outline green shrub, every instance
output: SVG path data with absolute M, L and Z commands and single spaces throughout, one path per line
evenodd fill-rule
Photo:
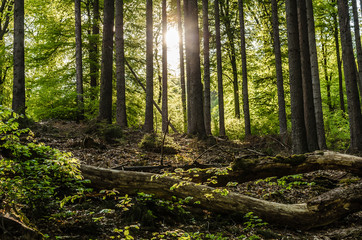
M 139 147 L 147 151 L 153 152 L 160 153 L 163 145 L 163 152 L 166 154 L 176 154 L 178 151 L 177 146 L 174 142 L 170 137 L 166 136 L 164 143 L 163 141 L 163 137 L 160 136 L 154 133 L 150 133 L 152 134 L 145 134 L 143 138 L 139 144 Z

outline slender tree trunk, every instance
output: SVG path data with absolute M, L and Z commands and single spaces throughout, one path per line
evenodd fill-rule
M 184 0 L 184 19 L 185 39 L 185 44 L 186 64 L 186 81 L 187 109 L 187 132 L 189 133 L 190 128 L 192 120 L 191 109 L 191 104 L 190 100 L 191 98 L 189 97 L 191 89 L 190 88 L 190 77 L 191 79 L 190 72 L 191 72 L 190 67 L 190 43 L 189 45 L 190 39 L 190 34 L 186 34 L 191 31 L 191 27 L 189 15 L 189 9 L 188 5 L 190 0 Z
M 168 83 L 167 85 L 168 80 L 167 61 L 167 43 L 166 39 L 167 31 L 167 7 L 166 0 L 162 0 L 162 131 L 165 133 L 169 132 L 168 131 Z
M 352 0 L 353 15 L 355 39 L 356 49 L 357 53 L 358 71 L 358 77 L 357 81 L 359 89 L 359 91 L 361 99 L 362 99 L 362 52 L 361 39 L 359 23 L 358 16 L 358 12 L 357 7 L 356 0 Z
M 154 132 L 153 121 L 153 0 L 147 0 L 146 15 L 146 102 L 145 119 L 144 130 L 147 132 Z
M 179 48 L 180 68 L 180 72 L 181 92 L 182 110 L 183 116 L 184 132 L 188 131 L 187 130 L 187 124 L 186 95 L 185 72 L 184 50 L 183 37 L 182 16 L 181 4 L 181 0 L 177 0 L 177 18 L 178 24 L 179 44 Z
M 204 46 L 203 50 L 204 56 L 204 117 L 206 134 L 211 136 L 211 113 L 210 82 L 210 57 L 209 50 L 210 52 L 209 43 L 210 34 L 209 29 L 209 24 L 208 9 L 209 7 L 208 0 L 204 0 L 202 1 L 203 7 L 203 42 Z
M 248 89 L 247 70 L 246 53 L 245 32 L 244 15 L 244 11 L 243 0 L 238 0 L 239 12 L 240 29 L 241 39 L 241 46 L 242 68 L 242 72 L 243 80 L 242 84 L 243 104 L 244 117 L 245 127 L 245 135 L 247 136 L 251 135 L 251 128 L 250 117 L 249 102 Z
M 84 109 L 83 88 L 83 74 L 82 53 L 82 37 L 81 16 L 81 0 L 75 0 L 75 28 L 76 50 L 76 79 L 77 85 L 76 83 L 77 93 L 77 105 L 78 109 L 77 118 L 79 120 L 83 120 L 84 118 Z
M 279 120 L 279 131 L 280 135 L 284 138 L 286 136 L 287 132 L 287 125 L 285 105 L 283 76 L 282 67 L 281 51 L 280 44 L 279 26 L 278 9 L 277 0 L 271 0 L 272 8 L 272 13 L 273 35 L 274 49 L 276 69 L 277 83 L 278 94 Z
M 307 18 L 306 4 L 306 0 L 298 0 L 298 24 L 300 42 L 301 60 L 301 66 L 303 85 L 304 114 L 306 128 L 308 147 L 309 151 L 314 151 L 318 149 L 318 141 L 316 123 L 314 102 L 313 101 L 313 90 L 311 70 L 310 53 Z
M 333 108 L 331 98 L 331 83 L 329 80 L 328 75 L 327 56 L 326 40 L 327 39 L 323 38 L 323 33 L 321 33 L 321 38 L 322 52 L 323 60 L 322 58 L 323 65 L 322 65 L 323 67 L 326 84 L 327 96 L 327 105 L 330 112 L 334 111 L 333 110 Z
M 4 38 L 5 34 L 9 31 L 10 16 L 12 13 L 14 2 L 9 0 L 2 0 L 0 8 L 0 19 L 1 17 L 2 21 L 0 24 L 0 55 L 1 53 L 0 60 L 0 105 L 3 105 L 4 97 L 4 90 L 5 86 L 4 85 L 8 69 L 10 68 L 9 66 L 5 66 L 6 61 L 5 54 L 5 45 Z
M 197 0 L 187 0 L 187 15 L 188 19 L 187 24 L 189 25 L 186 29 L 186 39 L 187 39 L 186 43 L 188 51 L 187 56 L 190 80 L 189 81 L 189 92 L 188 97 L 190 105 L 189 108 L 191 121 L 189 121 L 190 125 L 188 127 L 188 133 L 197 135 L 200 137 L 205 137 L 206 135 L 204 122 L 203 99 L 203 86 L 201 82 L 200 54 L 199 32 L 198 23 L 198 7 Z
M 353 52 L 351 31 L 350 30 L 348 0 L 338 0 L 338 7 L 339 21 L 341 33 L 342 52 L 344 71 L 346 84 L 347 94 L 348 110 L 350 126 L 350 133 L 351 139 L 350 150 L 355 151 L 362 151 L 362 119 L 360 103 L 357 86 L 357 77 L 355 60 Z
M 290 88 L 291 100 L 291 112 L 292 134 L 292 151 L 297 154 L 304 153 L 308 151 L 308 147 L 306 133 L 304 118 L 303 97 L 303 92 L 300 90 L 303 89 L 302 82 L 301 64 L 300 51 L 299 36 L 298 23 L 297 0 L 287 0 L 286 3 L 287 30 L 288 34 L 289 65 Z
M 97 94 L 95 90 L 98 84 L 99 72 L 99 55 L 98 51 L 99 33 L 99 23 L 100 19 L 99 8 L 99 0 L 94 0 L 93 3 L 93 9 L 92 30 L 92 34 L 89 41 L 90 41 L 89 55 L 90 61 L 90 85 L 92 89 L 91 99 L 96 99 Z
M 338 69 L 339 83 L 339 94 L 340 104 L 340 108 L 343 112 L 347 111 L 345 109 L 344 96 L 343 79 L 342 74 L 342 65 L 340 53 L 339 36 L 338 21 L 337 17 L 337 13 L 333 13 L 334 31 L 334 35 L 336 47 L 336 53 Z M 332 0 L 332 3 L 335 3 L 335 0 Z
M 214 7 L 215 21 L 216 41 L 217 63 L 217 67 L 218 89 L 218 94 L 219 116 L 219 136 L 223 137 L 226 135 L 225 131 L 225 127 L 224 106 L 223 87 L 222 70 L 222 66 L 221 45 L 220 26 L 219 5 L 219 1 L 215 0 Z
M 307 13 L 308 21 L 308 31 L 310 50 L 310 55 L 311 69 L 313 89 L 313 96 L 315 111 L 316 124 L 318 141 L 319 149 L 325 149 L 327 148 L 326 144 L 324 124 L 323 116 L 322 101 L 321 96 L 320 83 L 318 63 L 318 58 L 316 45 L 314 17 L 312 0 L 306 0 Z
M 126 94 L 125 71 L 125 65 L 124 42 L 124 0 L 116 0 L 116 15 L 115 19 L 116 23 L 115 22 L 116 27 L 115 31 L 116 59 L 116 75 L 117 83 L 116 90 L 117 88 L 116 120 L 117 124 L 124 128 L 127 127 L 126 101 Z
M 20 114 L 25 114 L 25 75 L 24 52 L 24 0 L 16 0 L 14 3 L 14 37 L 13 60 L 14 64 L 13 71 L 13 92 L 12 109 L 16 112 Z

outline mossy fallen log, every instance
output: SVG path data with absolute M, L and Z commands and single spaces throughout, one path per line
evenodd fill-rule
M 362 206 L 362 183 L 358 183 L 347 187 L 338 188 L 312 199 L 306 203 L 298 204 L 284 204 L 266 201 L 250 197 L 240 194 L 226 191 L 170 177 L 163 177 L 149 173 L 131 172 L 100 168 L 85 165 L 81 165 L 81 171 L 85 179 L 91 180 L 91 186 L 97 189 L 115 189 L 121 192 L 129 194 L 134 194 L 141 192 L 152 194 L 159 198 L 170 199 L 173 195 L 180 198 L 193 197 L 193 202 L 198 202 L 200 208 L 222 213 L 237 213 L 244 214 L 248 212 L 252 212 L 271 224 L 287 226 L 299 229 L 303 228 L 306 229 L 327 225 L 353 212 L 360 211 Z

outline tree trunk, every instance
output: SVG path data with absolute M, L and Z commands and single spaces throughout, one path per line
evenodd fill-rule
M 13 60 L 14 64 L 13 69 L 13 92 L 12 109 L 16 112 L 20 114 L 25 114 L 25 74 L 24 51 L 24 0 L 18 0 L 14 2 L 14 37 Z
M 321 33 L 321 37 L 322 55 L 322 65 L 324 73 L 324 76 L 326 84 L 327 98 L 327 105 L 330 112 L 334 111 L 333 110 L 333 108 L 331 98 L 331 82 L 329 81 L 328 74 L 327 56 L 327 52 L 326 41 L 327 41 L 326 36 L 325 38 L 322 32 Z
M 200 137 L 205 137 L 206 135 L 204 122 L 203 99 L 203 86 L 201 82 L 200 54 L 199 34 L 198 21 L 198 7 L 197 0 L 187 0 L 187 13 L 185 19 L 188 18 L 187 23 L 186 33 L 187 56 L 187 67 L 189 68 L 188 93 L 188 104 L 189 118 L 188 133 L 192 135 L 197 135 Z
M 117 124 L 124 128 L 127 127 L 126 100 L 126 94 L 125 71 L 125 65 L 124 42 L 124 0 L 116 0 L 116 14 L 115 18 L 116 24 L 115 22 L 116 27 L 115 31 L 116 59 L 116 75 L 117 83 L 116 90 L 117 88 L 116 120 Z
M 209 22 L 208 11 L 209 7 L 208 0 L 204 0 L 202 1 L 203 7 L 203 42 L 204 46 L 203 50 L 204 56 L 204 112 L 205 130 L 207 135 L 211 135 L 211 113 L 210 82 L 210 55 L 209 50 L 210 52 L 209 41 L 210 37 L 209 26 Z
M 222 66 L 221 45 L 220 26 L 219 5 L 219 1 L 215 0 L 214 4 L 215 24 L 216 40 L 215 38 L 216 44 L 217 64 L 217 68 L 218 90 L 218 95 L 219 117 L 219 135 L 220 137 L 224 137 L 226 136 L 225 127 L 224 106 L 223 82 L 222 75 Z
M 355 151 L 362 151 L 362 138 L 360 137 L 362 133 L 362 119 L 360 103 L 357 85 L 357 76 L 355 60 L 353 52 L 351 32 L 350 30 L 349 15 L 348 0 L 338 0 L 338 6 L 339 22 L 341 34 L 342 52 L 344 71 L 346 84 L 347 94 L 348 110 L 350 126 L 350 135 L 351 139 L 350 150 Z
M 182 19 L 181 0 L 177 0 L 177 18 L 178 24 L 179 44 L 179 48 L 180 68 L 180 74 L 181 92 L 181 96 L 182 108 L 183 118 L 184 132 L 188 131 L 187 130 L 187 111 L 186 106 L 187 108 L 186 101 L 186 94 L 185 73 L 185 66 L 184 53 L 183 34 Z
M 300 53 L 299 36 L 298 25 L 297 0 L 287 0 L 286 3 L 287 28 L 288 34 L 289 67 L 290 86 L 291 102 L 291 112 L 292 134 L 292 149 L 293 153 L 304 153 L 308 151 L 306 132 L 304 119 L 303 98 L 303 92 L 300 90 L 303 89 L 302 83 L 301 62 Z
M 186 65 L 186 92 L 187 100 L 186 98 L 187 105 L 186 103 L 187 111 L 187 131 L 189 134 L 189 130 L 191 125 L 192 120 L 191 109 L 191 98 L 189 97 L 191 89 L 190 88 L 190 77 L 191 79 L 190 72 L 190 43 L 189 45 L 190 39 L 190 34 L 188 34 L 191 30 L 190 31 L 191 27 L 189 15 L 189 9 L 188 4 L 189 6 L 189 0 L 184 0 L 184 21 L 185 41 L 185 45 Z
M 272 13 L 273 37 L 274 49 L 276 69 L 277 83 L 278 94 L 279 120 L 279 133 L 283 138 L 283 140 L 286 136 L 287 132 L 287 125 L 285 105 L 283 76 L 282 67 L 281 51 L 280 44 L 279 26 L 278 9 L 277 0 L 271 0 L 272 8 Z
M 319 149 L 318 145 L 318 141 L 316 124 L 315 109 L 313 99 L 313 91 L 311 69 L 309 39 L 308 34 L 308 30 L 306 4 L 306 0 L 298 0 L 298 21 L 299 37 L 301 60 L 301 67 L 303 86 L 303 94 L 304 116 L 306 128 L 308 148 L 310 152 Z
M 167 31 L 167 9 L 166 0 L 162 0 L 162 131 L 165 133 L 169 132 L 168 131 L 168 85 L 167 81 L 168 81 L 167 60 L 167 43 L 166 39 Z
M 159 198 L 164 198 L 168 199 L 172 196 L 183 198 L 191 196 L 194 204 L 198 200 L 201 208 L 217 212 L 226 213 L 237 213 L 244 214 L 251 211 L 258 216 L 269 223 L 298 228 L 303 228 L 307 229 L 327 225 L 345 216 L 350 213 L 360 211 L 362 206 L 362 184 L 358 183 L 347 187 L 343 187 L 332 190 L 310 200 L 306 203 L 298 204 L 283 204 L 262 200 L 231 192 L 225 196 L 215 192 L 215 188 L 184 181 L 169 177 L 162 177 L 151 173 L 131 172 L 106 169 L 83 165 L 81 167 L 82 174 L 85 178 L 91 180 L 91 186 L 100 189 L 115 189 L 121 192 L 129 194 L 134 194 L 141 192 L 152 194 Z
M 241 47 L 242 69 L 242 75 L 243 79 L 242 84 L 243 106 L 244 117 L 245 131 L 245 135 L 250 137 L 251 133 L 250 113 L 249 106 L 248 85 L 247 72 L 246 51 L 245 34 L 244 13 L 244 5 L 243 7 L 244 1 L 242 0 L 238 0 L 239 14 L 240 27 L 241 43 Z
M 314 17 L 312 0 L 306 0 L 307 13 L 308 21 L 308 33 L 309 39 L 310 55 L 311 69 L 313 89 L 313 96 L 315 111 L 316 124 L 318 141 L 319 149 L 325 149 L 327 148 L 326 144 L 324 124 L 323 116 L 322 101 L 321 96 L 320 83 L 318 63 L 318 58 L 316 45 Z
M 77 120 L 83 120 L 84 118 L 84 109 L 83 88 L 83 73 L 82 52 L 82 37 L 81 16 L 81 0 L 75 0 L 75 29 L 76 51 L 76 79 L 77 85 L 76 83 L 77 95 L 77 105 L 78 109 L 77 116 Z
M 339 85 L 339 93 L 340 105 L 340 109 L 344 112 L 345 112 L 344 93 L 343 83 L 342 70 L 342 64 L 340 54 L 339 35 L 338 23 L 337 14 L 336 12 L 333 12 L 334 33 L 334 34 L 336 50 L 337 63 L 338 67 Z M 333 1 L 331 2 L 335 4 L 335 0 L 331 0 Z
M 144 131 L 149 132 L 154 132 L 153 121 L 153 0 L 147 0 L 146 15 L 146 101 L 145 118 Z
M 91 99 L 95 100 L 97 95 L 97 94 L 95 90 L 98 84 L 99 70 L 99 55 L 98 51 L 99 31 L 99 22 L 100 18 L 99 9 L 99 0 L 94 0 L 93 3 L 93 9 L 92 30 L 92 34 L 89 40 L 89 45 L 90 45 L 89 49 L 90 67 L 90 85 L 92 89 Z
M 101 79 L 100 90 L 99 113 L 98 119 L 101 121 L 105 120 L 108 124 L 112 122 L 112 91 L 113 69 L 113 37 L 114 15 L 114 0 L 104 0 L 104 10 L 103 33 L 102 56 Z
M 359 23 L 358 16 L 358 12 L 357 7 L 356 0 L 352 0 L 353 15 L 355 39 L 356 49 L 357 53 L 358 71 L 358 76 L 357 81 L 361 98 L 362 100 L 362 52 L 361 39 Z

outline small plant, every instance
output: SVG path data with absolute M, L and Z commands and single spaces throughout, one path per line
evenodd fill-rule
M 152 134 L 145 134 L 143 138 L 139 144 L 139 147 L 147 151 L 153 152 L 160 153 L 163 146 L 163 153 L 166 154 L 175 154 L 179 151 L 177 146 L 170 137 L 166 136 L 165 140 L 160 136 L 155 133 L 150 133 Z

